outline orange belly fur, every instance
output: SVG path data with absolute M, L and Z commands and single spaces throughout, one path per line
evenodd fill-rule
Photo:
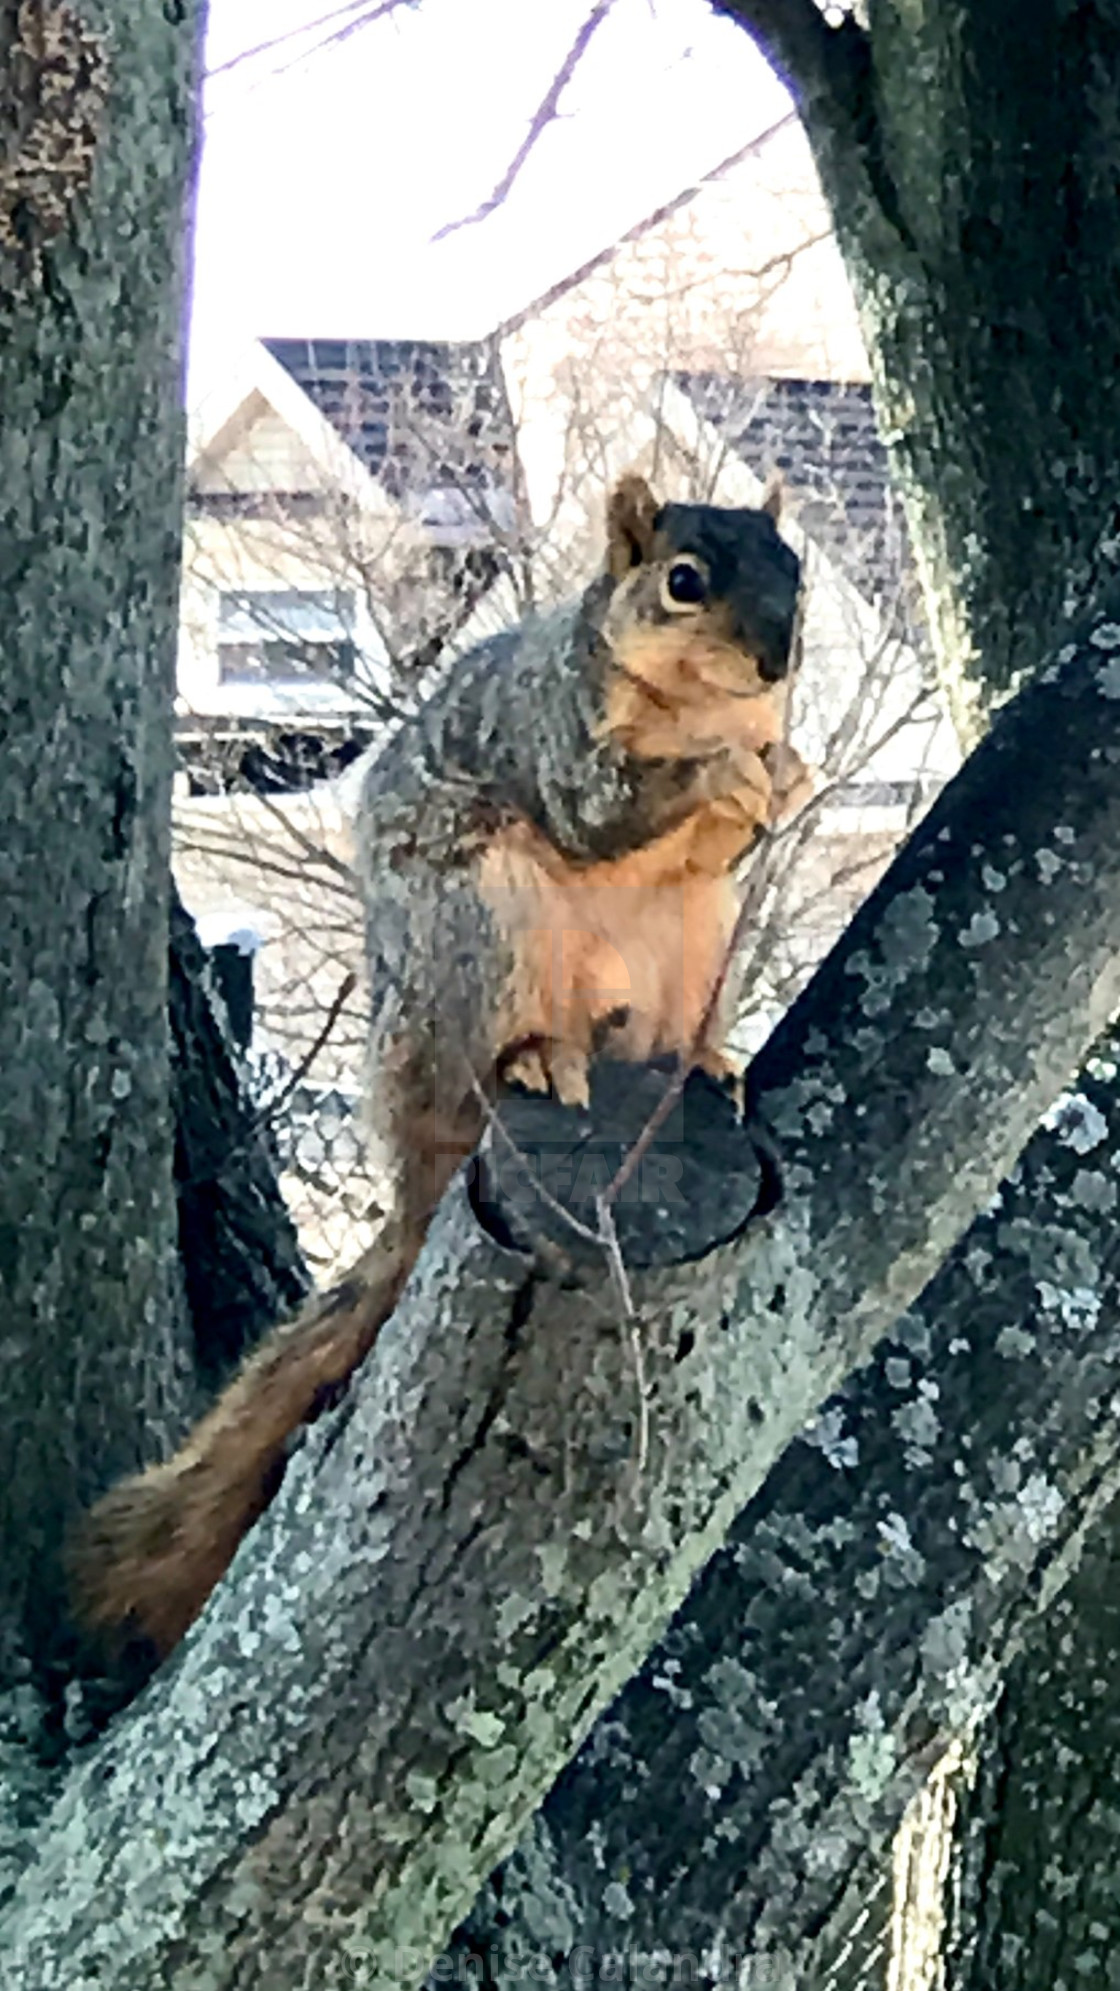
M 687 1055 L 696 1043 L 732 937 L 740 901 L 732 870 L 769 816 L 772 788 L 756 762 L 756 780 L 726 798 L 699 804 L 687 819 L 646 846 L 617 859 L 580 867 L 569 863 L 530 824 L 514 824 L 494 841 L 481 865 L 480 888 L 511 947 L 515 964 L 498 1017 L 493 1054 L 499 1065 L 512 1048 L 535 1040 L 587 1056 L 604 1021 L 625 1008 L 627 1020 L 608 1036 L 611 1053 L 640 1062 L 661 1054 Z M 712 640 L 682 640 L 679 630 L 642 628 L 631 642 L 617 645 L 619 667 L 609 692 L 603 730 L 639 758 L 687 758 L 731 746 L 750 758 L 782 738 L 787 687 L 764 684 L 751 660 Z M 722 1020 L 716 1007 L 703 1048 L 718 1051 Z
M 515 825 L 496 840 L 484 860 L 479 887 L 513 950 L 514 965 L 498 1020 L 495 1056 L 498 1061 L 513 1046 L 537 1038 L 587 1054 L 599 1025 L 624 1008 L 628 1020 L 610 1036 L 611 1053 L 641 1061 L 661 1053 L 685 1054 L 694 1043 L 721 970 L 738 911 L 738 891 L 728 868 L 750 841 L 758 820 L 757 805 L 749 815 L 731 801 L 707 805 L 655 843 L 621 858 L 580 867 L 565 864 L 544 838 L 526 825 Z

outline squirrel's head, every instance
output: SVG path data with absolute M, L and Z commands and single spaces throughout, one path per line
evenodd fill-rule
M 781 490 L 769 486 L 759 509 L 730 509 L 701 504 L 658 503 L 642 477 L 632 474 L 623 477 L 610 496 L 607 511 L 607 570 L 613 585 L 605 626 L 615 647 L 623 646 L 644 676 L 637 656 L 644 645 L 652 655 L 678 649 L 710 681 L 715 670 L 724 689 L 754 696 L 788 676 L 793 652 L 800 591 L 800 561 L 777 531 Z

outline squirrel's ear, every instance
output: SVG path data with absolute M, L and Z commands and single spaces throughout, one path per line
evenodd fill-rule
M 620 581 L 634 567 L 649 559 L 653 547 L 655 519 L 660 507 L 644 478 L 634 472 L 621 478 L 610 495 L 607 508 L 607 564 L 610 575 Z
M 776 524 L 780 519 L 784 494 L 783 478 L 780 470 L 774 469 L 768 474 L 759 509 Z

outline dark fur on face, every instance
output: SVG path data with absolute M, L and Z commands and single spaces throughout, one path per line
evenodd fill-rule
M 705 638 L 754 659 L 761 681 L 774 684 L 789 674 L 800 590 L 800 560 L 778 533 L 779 494 L 769 492 L 758 510 L 656 502 L 643 479 L 629 475 L 614 489 L 608 509 L 608 570 L 626 597 L 628 613 L 634 620 L 652 626 L 678 626 L 682 637 Z M 677 571 L 692 568 L 694 581 Z

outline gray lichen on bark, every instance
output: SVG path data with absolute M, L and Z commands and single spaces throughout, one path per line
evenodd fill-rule
M 930 816 L 759 1061 L 757 1084 L 785 1151 L 788 1200 L 763 1231 L 691 1268 L 635 1279 L 652 1440 L 644 1472 L 632 1471 L 636 1402 L 629 1344 L 601 1291 L 563 1292 L 481 1237 L 462 1196 L 445 1205 L 412 1284 L 344 1411 L 317 1430 L 178 1658 L 65 1791 L 11 1922 L 7 1949 L 12 1986 L 117 1981 L 130 1986 L 343 1984 L 358 1958 L 368 1984 L 398 1984 L 400 1948 L 434 1951 L 497 1857 L 513 1843 L 596 1714 L 635 1668 L 740 1509 L 814 1409 L 913 1301 L 961 1229 L 986 1202 L 1098 1027 L 1120 935 L 1115 719 L 1108 626 L 1091 628 L 1019 701 Z M 866 1695 L 847 1765 L 866 1819 L 889 1797 L 896 1751 L 888 1705 Z M 933 1435 L 912 1408 L 900 1435 L 913 1448 Z M 1028 1532 L 1041 1508 L 1029 1484 L 1017 1506 Z M 1055 859 L 1066 868 L 1060 895 L 1041 882 Z M 1068 761 L 1047 751 L 1057 730 L 1072 744 Z M 906 1563 L 899 1530 L 886 1546 Z M 130 1905 L 142 1879 L 143 1919 Z
M 883 1849 L 904 1806 L 953 1737 L 968 1733 L 991 1704 L 1010 1656 L 1035 1634 L 1037 1614 L 1054 1600 L 1120 1474 L 1111 1422 L 1120 1382 L 1120 1266 L 1111 1218 L 1120 1145 L 1120 1116 L 1110 1063 L 1087 1075 L 1033 1139 L 992 1207 L 977 1219 L 928 1288 L 893 1327 L 869 1368 L 853 1377 L 773 1469 L 639 1675 L 606 1713 L 517 1851 L 477 1902 L 452 1954 L 482 1954 L 502 1991 L 540 1980 L 540 1954 L 594 1961 L 607 1982 L 626 1960 L 672 1951 L 681 1960 L 749 1955 L 757 1972 L 788 1965 L 794 1983 L 817 1982 L 884 1881 Z
M 0 1486 L 0 1678 L 10 1677 L 31 1651 L 41 1660 L 58 1613 L 57 1547 L 68 1521 L 104 1478 L 131 1465 L 178 1416 L 187 1364 L 176 1298 L 166 1016 L 171 716 L 176 625 L 185 192 L 192 158 L 195 20 L 150 0 L 90 1 L 82 10 L 20 3 L 0 10 L 6 131 L 0 237 L 0 909 L 0 1064 L 6 1079 L 0 1130 L 0 1305 L 4 1318 L 0 1444 L 7 1465 Z

